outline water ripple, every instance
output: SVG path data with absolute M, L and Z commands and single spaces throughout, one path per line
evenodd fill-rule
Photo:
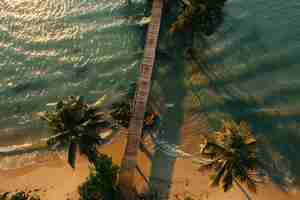
M 127 87 L 130 81 L 135 79 L 134 75 L 138 69 L 138 65 L 142 56 L 140 52 L 143 44 L 142 37 L 143 31 L 138 24 L 140 15 L 143 11 L 143 6 L 130 12 L 126 10 L 125 1 L 121 0 L 0 0 L 0 108 L 1 112 L 0 121 L 0 130 L 17 126 L 27 128 L 35 126 L 31 117 L 33 113 L 43 110 L 46 103 L 68 95 L 84 95 L 91 100 L 96 99 L 98 94 L 107 91 L 117 94 L 118 89 Z M 19 139 L 27 141 L 28 136 L 20 132 Z

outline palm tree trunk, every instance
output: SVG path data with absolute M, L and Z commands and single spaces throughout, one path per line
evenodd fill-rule
M 243 193 L 245 196 L 247 200 L 252 200 L 250 195 L 249 194 L 242 186 L 234 177 L 234 182 Z
M 138 165 L 136 165 L 136 168 L 138 172 L 144 180 L 148 186 L 150 189 L 151 187 L 150 182 L 147 177 L 143 174 L 142 170 L 140 169 Z

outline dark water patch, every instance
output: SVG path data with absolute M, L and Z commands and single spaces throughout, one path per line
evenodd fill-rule
M 297 75 L 299 71 L 299 62 L 298 57 L 299 47 L 298 43 L 299 27 L 295 22 L 299 8 L 291 6 L 293 3 L 274 2 L 270 1 L 261 6 L 257 6 L 254 2 L 243 2 L 232 1 L 227 6 L 227 15 L 224 25 L 220 31 L 209 38 L 197 41 L 193 47 L 197 50 L 193 59 L 186 57 L 192 65 L 198 67 L 199 73 L 209 79 L 209 83 L 199 84 L 190 88 L 194 93 L 200 96 L 202 102 L 193 112 L 207 113 L 211 125 L 215 124 L 215 130 L 219 130 L 220 120 L 228 118 L 232 118 L 238 121 L 243 120 L 247 121 L 261 144 L 260 149 L 263 154 L 263 158 L 268 165 L 269 172 L 275 182 L 284 187 L 290 184 L 298 184 L 300 175 L 298 171 L 300 161 L 297 157 L 300 136 L 299 129 L 299 105 L 298 101 L 299 79 Z M 282 12 L 270 12 L 274 7 Z
M 290 71 L 298 65 L 293 65 L 288 68 L 290 70 L 287 70 L 287 66 L 294 62 L 297 62 L 297 48 L 292 48 L 287 51 L 272 53 L 267 53 L 263 55 L 260 55 L 254 58 L 250 57 L 247 59 L 250 61 L 244 60 L 244 63 L 239 63 L 236 65 L 242 65 L 244 68 L 234 70 L 234 67 L 226 66 L 222 64 L 218 65 L 213 64 L 208 61 L 206 57 L 201 56 L 201 51 L 197 52 L 192 58 L 191 61 L 195 63 L 203 73 L 205 73 L 209 80 L 210 81 L 208 87 L 212 87 L 218 90 L 222 90 L 230 85 L 236 86 L 239 83 L 246 85 L 252 84 L 250 83 L 260 77 L 270 76 L 276 72 L 285 71 L 285 72 Z M 219 70 L 221 72 L 215 72 Z M 207 88 L 205 85 L 203 88 Z
M 278 87 L 273 90 L 270 91 L 269 95 L 264 95 L 260 97 L 266 106 L 272 106 L 276 107 L 276 105 L 283 105 L 281 106 L 288 105 L 292 105 L 292 107 L 296 107 L 299 101 L 298 100 L 300 96 L 299 91 L 300 90 L 299 85 L 290 85 L 283 88 Z

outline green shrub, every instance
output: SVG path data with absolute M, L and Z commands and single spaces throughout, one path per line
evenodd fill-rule
M 100 154 L 96 159 L 94 166 L 86 182 L 79 187 L 80 200 L 115 200 L 120 199 L 119 196 L 119 192 L 117 184 L 117 177 L 119 169 L 120 168 L 112 163 L 112 159 L 106 155 L 102 154 Z
M 7 192 L 3 194 L 0 194 L 0 200 L 40 200 L 40 197 L 36 195 L 30 195 L 29 192 L 19 191 L 20 192 L 12 193 Z

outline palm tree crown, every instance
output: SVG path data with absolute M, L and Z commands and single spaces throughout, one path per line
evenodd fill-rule
M 181 0 L 181 11 L 176 20 L 171 26 L 170 31 L 171 33 L 176 32 L 186 31 L 186 29 L 198 30 L 206 35 L 212 34 L 218 26 L 222 23 L 223 19 L 223 8 L 225 4 L 226 0 Z
M 207 159 L 207 162 L 201 167 L 206 168 L 214 169 L 216 173 L 212 177 L 211 186 L 221 186 L 225 192 L 232 188 L 233 183 L 239 184 L 240 183 L 244 183 L 251 192 L 256 192 L 256 188 L 257 178 L 256 170 L 260 165 L 257 155 L 256 141 L 252 135 L 250 130 L 248 126 L 245 122 L 241 122 L 238 124 L 233 121 L 226 121 L 222 132 L 218 132 L 211 138 L 207 139 L 205 144 L 201 150 L 201 155 Z
M 68 157 L 69 164 L 74 168 L 75 166 L 75 160 L 77 148 L 79 147 L 79 151 L 87 156 L 89 160 L 93 162 L 97 155 L 97 151 L 96 146 L 101 143 L 101 137 L 97 133 L 96 129 L 100 127 L 105 128 L 110 127 L 110 122 L 104 119 L 105 114 L 97 112 L 97 106 L 89 106 L 88 104 L 84 103 L 82 97 L 75 97 L 71 96 L 66 99 L 61 101 L 57 103 L 55 110 L 46 112 L 42 117 L 42 119 L 47 120 L 50 130 L 55 134 L 47 140 L 48 145 L 56 145 L 56 144 L 69 146 Z

